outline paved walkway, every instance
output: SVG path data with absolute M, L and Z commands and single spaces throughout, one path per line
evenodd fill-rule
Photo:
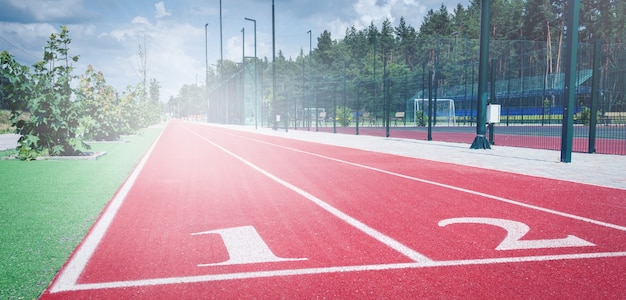
M 560 151 L 499 146 L 495 146 L 490 150 L 481 150 L 469 149 L 470 144 L 464 144 L 395 138 L 389 138 L 359 135 L 352 135 L 290 130 L 286 132 L 282 130 L 274 131 L 270 129 L 239 126 L 227 126 L 230 128 L 308 141 L 386 153 L 431 160 L 517 173 L 522 174 L 570 181 L 615 188 L 626 189 L 626 156 L 579 153 L 572 153 L 572 163 L 560 163 Z M 489 184 L 487 179 L 484 184 Z
M 20 136 L 16 134 L 0 134 L 0 151 L 10 149 L 17 147 L 17 142 Z

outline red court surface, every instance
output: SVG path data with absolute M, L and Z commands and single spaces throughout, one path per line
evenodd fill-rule
M 214 127 L 173 121 L 109 204 L 87 236 L 41 297 L 47 299 L 298 298 L 394 298 L 550 298 L 591 299 L 624 298 L 626 286 L 626 191 L 332 146 L 324 145 Z
M 517 133 L 508 133 L 499 126 L 495 128 L 494 143 L 499 146 L 504 146 L 528 148 L 554 150 L 560 151 L 561 147 L 561 132 L 559 127 L 518 127 Z M 466 126 L 460 127 L 442 127 L 433 128 L 432 136 L 433 140 L 445 142 L 460 143 L 470 143 L 476 138 L 475 128 Z M 623 131 L 616 127 L 613 133 L 613 138 L 606 137 L 602 138 L 596 138 L 595 143 L 595 153 L 603 154 L 626 155 L 626 140 L 623 135 Z M 398 126 L 394 126 L 390 128 L 390 137 L 423 140 L 428 139 L 428 133 L 425 127 Z M 324 126 L 316 128 L 314 126 L 310 128 L 301 127 L 296 130 L 302 130 L 328 132 L 334 132 L 344 134 L 356 134 L 356 128 L 352 127 L 332 127 Z M 589 147 L 589 137 L 575 136 L 572 141 L 572 152 L 588 153 Z M 386 131 L 384 127 L 359 127 L 359 135 L 386 136 Z

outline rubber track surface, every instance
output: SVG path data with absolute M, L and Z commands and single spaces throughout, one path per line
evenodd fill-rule
M 153 149 L 107 207 L 94 227 L 43 295 L 41 299 L 186 298 L 507 298 L 623 298 L 626 285 L 626 191 L 345 148 L 272 137 L 209 126 L 172 121 L 166 128 Z

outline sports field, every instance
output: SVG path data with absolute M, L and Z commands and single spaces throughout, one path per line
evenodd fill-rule
M 626 220 L 625 190 L 456 165 L 420 159 L 301 141 L 210 126 L 173 121 L 109 203 L 96 223 L 43 295 L 41 299 L 156 298 L 474 298 L 621 298 L 626 288 Z

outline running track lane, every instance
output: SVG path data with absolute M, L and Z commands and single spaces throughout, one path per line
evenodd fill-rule
M 265 136 L 172 121 L 138 170 L 134 181 L 131 177 L 111 202 L 99 220 L 42 297 L 46 299 L 91 298 L 407 298 L 423 297 L 524 298 L 620 298 L 625 291 L 626 251 L 625 191 L 552 180 Z

